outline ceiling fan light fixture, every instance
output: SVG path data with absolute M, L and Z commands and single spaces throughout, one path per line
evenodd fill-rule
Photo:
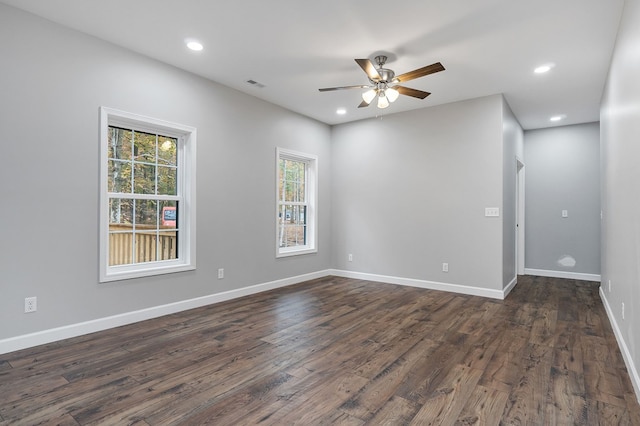
M 396 89 L 392 88 L 387 88 L 385 91 L 385 95 L 387 99 L 388 97 L 389 102 L 395 102 L 399 96 L 399 92 Z
M 378 92 L 374 89 L 370 89 L 362 94 L 362 97 L 364 101 L 368 104 L 372 102 L 375 97 L 377 93 Z
M 380 92 L 378 99 L 377 107 L 381 109 L 387 108 L 390 104 L 388 99 L 387 98 L 384 94 L 384 92 Z
M 401 74 L 397 78 L 394 71 L 383 67 L 388 57 L 382 55 L 374 57 L 378 67 L 375 66 L 370 59 L 355 59 L 355 61 L 365 73 L 370 83 L 366 85 L 356 85 L 325 88 L 317 89 L 322 92 L 334 91 L 348 89 L 365 89 L 365 93 L 361 93 L 362 101 L 357 108 L 361 108 L 368 107 L 378 96 L 377 107 L 383 109 L 389 107 L 391 102 L 394 102 L 400 95 L 404 95 L 420 99 L 426 98 L 431 93 L 420 90 L 397 85 L 397 83 L 402 83 L 445 70 L 444 66 L 439 62 Z

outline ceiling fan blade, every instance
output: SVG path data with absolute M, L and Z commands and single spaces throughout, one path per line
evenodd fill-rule
M 342 90 L 350 89 L 363 88 L 369 88 L 372 86 L 368 85 L 354 85 L 352 86 L 333 87 L 331 88 L 322 88 L 318 90 L 321 92 L 331 91 Z
M 358 108 L 368 107 L 370 104 L 363 100 L 358 106 Z
M 368 59 L 355 59 L 355 60 L 358 64 L 364 71 L 371 80 L 380 80 L 381 78 L 380 74 L 378 72 L 372 62 Z
M 393 88 L 399 92 L 400 94 L 409 96 L 421 99 L 423 99 L 430 95 L 431 93 L 419 90 L 401 86 L 394 86 Z
M 408 72 L 400 75 L 395 78 L 398 82 L 404 82 L 421 77 L 438 72 L 445 70 L 444 66 L 439 62 L 433 64 Z

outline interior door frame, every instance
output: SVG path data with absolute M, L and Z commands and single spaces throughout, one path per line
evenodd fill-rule
M 525 165 L 521 158 L 516 155 L 516 240 L 516 271 L 517 275 L 525 275 Z

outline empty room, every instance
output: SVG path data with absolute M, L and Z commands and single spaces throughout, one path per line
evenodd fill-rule
M 640 3 L 636 0 L 580 0 L 342 1 L 308 2 L 291 0 L 224 2 L 133 0 L 0 0 L 0 237 L 0 424 L 33 425 L 254 425 L 406 425 L 640 425 L 640 259 L 640 147 L 636 140 L 640 132 Z

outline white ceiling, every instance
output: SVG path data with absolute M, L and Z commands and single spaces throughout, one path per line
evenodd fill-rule
M 599 105 L 623 6 L 624 0 L 369 0 L 230 0 L 0 0 L 4 3 L 124 47 L 329 124 L 335 124 L 499 93 L 503 93 L 523 127 L 529 129 L 599 120 Z M 372 58 L 381 51 L 391 57 L 386 66 L 399 74 L 439 61 L 445 66 L 446 71 L 407 82 L 405 86 L 432 92 L 425 100 L 402 96 L 385 111 L 374 107 L 356 108 L 361 101 L 359 89 L 320 93 L 319 88 L 369 83 L 367 78 L 353 58 Z M 205 47 L 200 53 L 187 50 L 183 41 L 189 38 L 199 39 Z M 553 70 L 545 75 L 534 75 L 533 69 L 543 63 L 555 63 Z M 565 114 L 567 118 L 559 123 L 549 123 L 549 116 Z M 261 89 L 245 83 L 251 78 L 267 87 Z M 335 114 L 339 106 L 348 109 L 344 116 Z

